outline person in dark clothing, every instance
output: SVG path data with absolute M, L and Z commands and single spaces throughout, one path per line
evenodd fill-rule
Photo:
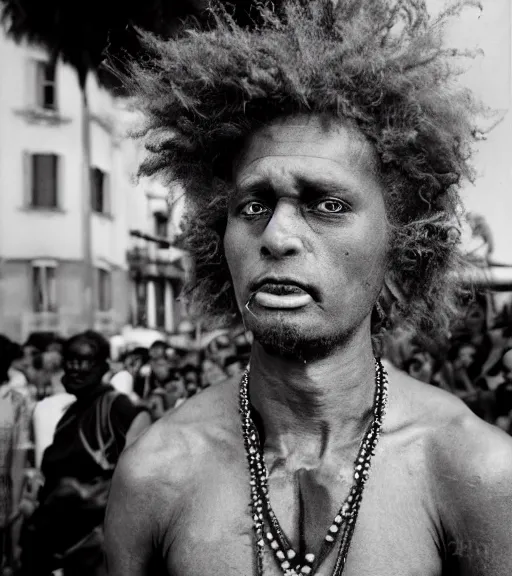
M 110 479 L 118 459 L 124 447 L 136 438 L 150 423 L 149 414 L 141 407 L 135 406 L 126 395 L 117 393 L 112 386 L 102 384 L 102 379 L 108 369 L 109 346 L 105 339 L 99 334 L 89 331 L 69 339 L 64 346 L 64 374 L 62 382 L 67 392 L 76 396 L 77 400 L 68 409 L 58 423 L 53 442 L 44 453 L 41 469 L 46 480 L 39 497 L 40 506 L 29 523 L 33 537 L 24 552 L 26 574 L 48 574 L 56 568 L 63 568 L 65 574 L 89 576 L 103 574 L 102 536 L 101 531 Z

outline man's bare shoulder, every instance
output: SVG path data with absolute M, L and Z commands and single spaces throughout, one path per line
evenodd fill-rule
M 155 423 L 124 451 L 114 472 L 105 521 L 105 534 L 107 555 L 114 574 L 141 574 L 154 573 L 148 567 L 156 545 L 161 546 L 174 540 L 191 503 L 204 496 L 204 487 L 224 466 L 229 467 L 230 460 L 243 454 L 237 406 L 237 383 L 227 382 L 201 393 Z
M 486 502 L 500 502 L 512 510 L 512 438 L 496 427 L 480 419 L 459 399 L 448 392 L 418 381 L 405 374 L 392 370 L 389 375 L 396 387 L 390 394 L 390 403 L 394 397 L 400 402 L 403 427 L 413 429 L 421 439 L 431 476 L 432 486 L 441 502 L 449 502 L 455 515 L 457 509 L 470 514 L 472 507 L 478 515 Z
M 512 438 L 496 426 L 490 424 L 479 418 L 461 402 L 462 406 L 454 407 L 452 412 L 431 435 L 431 458 L 432 468 L 441 486 L 457 494 L 462 499 L 469 498 L 473 500 L 486 496 L 499 494 L 504 486 L 507 486 L 508 496 L 512 498 Z
M 239 424 L 237 406 L 237 382 L 228 381 L 222 384 L 207 389 L 184 403 L 177 409 L 168 413 L 154 424 L 131 446 L 124 452 L 118 465 L 119 473 L 125 475 L 125 480 L 133 484 L 133 488 L 152 490 L 162 485 L 161 479 L 165 479 L 164 485 L 166 489 L 174 489 L 180 491 L 185 487 L 190 485 L 190 481 L 200 469 L 207 457 L 217 450 L 222 450 L 225 445 L 238 440 Z
M 386 366 L 389 376 L 389 404 L 392 411 L 396 404 L 398 408 L 393 419 L 393 425 L 397 427 L 406 427 L 411 426 L 420 427 L 424 430 L 432 428 L 438 428 L 452 422 L 462 415 L 471 413 L 464 403 L 454 395 L 444 390 L 417 380 L 413 378 L 406 373 L 395 368 L 391 365 Z

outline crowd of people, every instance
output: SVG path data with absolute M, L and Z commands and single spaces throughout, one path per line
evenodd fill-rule
M 478 416 L 512 434 L 512 320 L 509 307 L 505 306 L 498 314 L 494 308 L 492 295 L 483 293 L 472 297 L 463 310 L 463 314 L 453 327 L 450 337 L 443 342 L 422 343 L 416 338 L 406 334 L 402 337 L 395 335 L 386 341 L 384 354 L 394 365 L 410 374 L 414 378 L 444 389 L 454 394 L 464 401 Z
M 214 338 L 203 348 L 171 345 L 172 340 L 155 340 L 149 347 L 133 346 L 112 354 L 112 345 L 100 333 L 85 331 L 66 340 L 56 335 L 32 334 L 22 346 L 0 335 L 0 539 L 3 575 L 15 568 L 19 574 L 50 574 L 57 568 L 73 576 L 103 574 L 101 527 L 105 510 L 110 479 L 121 451 L 152 423 L 206 388 L 240 376 L 249 360 L 251 343 L 249 334 L 239 330 L 232 333 L 224 332 Z M 406 334 L 385 340 L 383 354 L 386 359 L 415 378 L 450 391 L 462 399 L 476 414 L 512 434 L 512 334 L 508 318 L 492 316 L 489 296 L 483 295 L 472 300 L 448 341 L 430 346 Z
M 65 574 L 102 574 L 102 554 L 101 529 L 110 479 L 121 451 L 152 423 L 204 389 L 241 373 L 248 360 L 251 345 L 244 333 L 223 333 L 212 339 L 205 348 L 172 346 L 166 339 L 156 340 L 149 347 L 135 346 L 113 352 L 112 343 L 97 332 L 85 331 L 66 340 L 53 334 L 32 334 L 22 346 L 0 335 L 0 530 L 1 574 L 7 574 L 14 569 L 21 574 L 51 574 L 54 569 L 63 569 Z

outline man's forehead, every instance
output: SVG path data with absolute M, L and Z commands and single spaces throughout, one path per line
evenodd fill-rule
M 68 351 L 68 355 L 73 356 L 88 357 L 92 357 L 96 356 L 97 352 L 94 346 L 90 343 L 86 341 L 77 341 L 70 346 Z
M 235 171 L 248 166 L 254 161 L 268 157 L 299 157 L 322 158 L 344 165 L 348 162 L 363 165 L 374 170 L 376 166 L 376 156 L 374 148 L 352 121 L 321 117 L 316 115 L 301 115 L 277 120 L 261 128 L 248 138 L 246 145 L 240 157 L 234 166 Z

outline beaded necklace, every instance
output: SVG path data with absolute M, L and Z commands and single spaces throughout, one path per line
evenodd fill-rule
M 248 389 L 249 371 L 245 371 L 241 381 L 239 398 L 244 442 L 250 472 L 251 504 L 253 524 L 256 542 L 256 568 L 257 576 L 263 576 L 263 559 L 265 544 L 268 543 L 284 576 L 313 576 L 331 551 L 339 536 L 339 546 L 333 576 L 341 576 L 343 572 L 362 499 L 365 484 L 368 479 L 371 463 L 379 438 L 388 398 L 388 383 L 387 374 L 380 360 L 375 358 L 375 391 L 373 409 L 373 418 L 362 440 L 354 466 L 353 483 L 348 495 L 339 510 L 325 537 L 318 554 L 306 553 L 301 558 L 297 553 L 282 530 L 270 503 L 268 487 L 268 473 L 257 429 L 252 419 Z

